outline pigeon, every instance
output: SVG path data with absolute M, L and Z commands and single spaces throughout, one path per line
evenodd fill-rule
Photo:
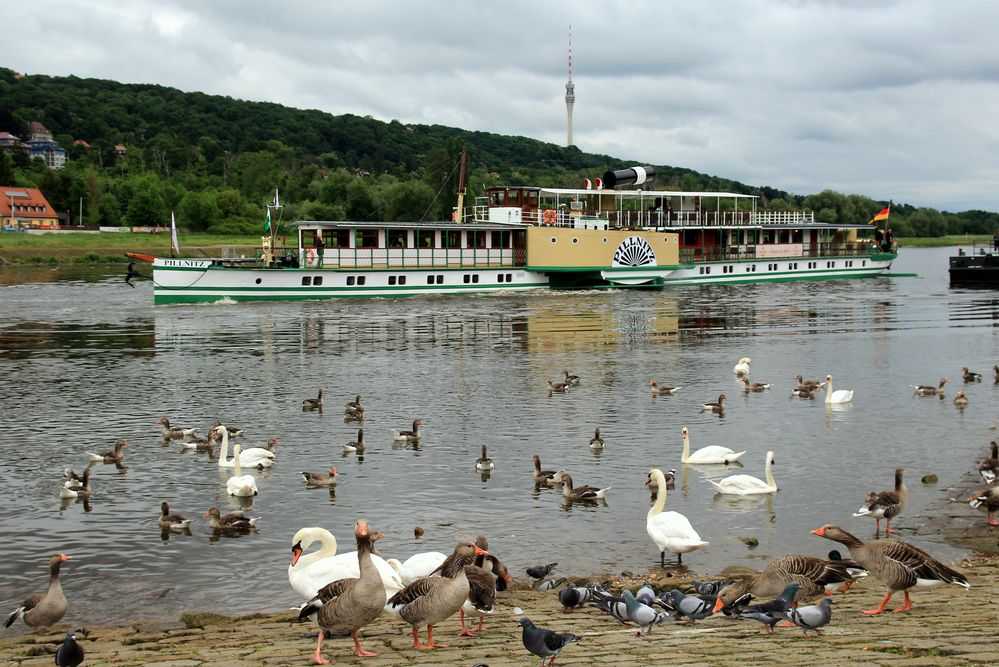
M 802 628 L 804 636 L 808 637 L 808 631 L 811 630 L 815 632 L 816 636 L 821 633 L 820 627 L 824 626 L 830 622 L 831 618 L 831 609 L 830 605 L 834 602 L 827 596 L 822 599 L 818 605 L 811 605 L 790 610 L 785 613 L 785 618 L 791 621 L 797 626 Z
M 709 596 L 718 594 L 722 588 L 734 582 L 731 580 L 722 580 L 711 582 L 702 582 L 697 580 L 693 580 L 692 584 L 698 595 L 702 595 Z
M 670 591 L 676 613 L 688 619 L 684 624 L 688 626 L 692 626 L 696 620 L 702 619 L 712 615 L 713 611 L 714 603 L 702 599 L 694 596 L 687 596 L 676 588 Z
M 545 565 L 534 566 L 527 568 L 526 573 L 529 576 L 534 579 L 540 580 L 547 576 L 558 564 L 557 562 Z
M 76 641 L 76 634 L 75 630 L 69 630 L 64 641 L 57 650 L 55 656 L 55 664 L 60 667 L 76 667 L 82 663 L 84 659 L 84 650 Z
M 523 617 L 519 621 L 523 629 L 522 638 L 524 647 L 533 654 L 542 659 L 541 666 L 546 667 L 545 658 L 551 657 L 546 666 L 551 667 L 560 651 L 569 644 L 576 641 L 580 641 L 581 638 L 573 634 L 559 634 L 545 628 L 536 627 L 530 619 Z
M 774 626 L 780 622 L 786 620 L 784 614 L 773 612 L 766 612 L 751 610 L 747 610 L 740 613 L 739 617 L 752 620 L 756 620 L 764 625 L 765 629 L 768 634 L 775 634 Z
M 536 585 L 536 590 L 543 592 L 549 591 L 557 588 L 567 581 L 566 577 L 562 577 L 553 580 L 551 579 L 541 581 Z
M 656 594 L 651 584 L 646 583 L 635 593 L 635 597 L 640 603 L 651 606 L 656 599 Z
M 623 592 L 623 598 L 626 610 L 627 620 L 639 626 L 639 629 L 635 636 L 641 636 L 643 630 L 645 630 L 645 634 L 651 634 L 652 625 L 660 624 L 669 620 L 676 620 L 676 616 L 666 612 L 656 610 L 649 606 L 638 601 L 628 589 Z
M 767 602 L 751 605 L 739 613 L 739 618 L 746 618 L 763 623 L 768 633 L 773 634 L 775 624 L 785 619 L 785 613 L 789 610 L 800 587 L 799 583 L 791 583 L 784 590 L 778 598 Z
M 624 625 L 629 621 L 628 617 L 627 608 L 623 597 L 617 597 L 610 593 L 603 591 L 594 591 L 592 594 L 592 600 L 591 605 L 615 617 Z
M 574 584 L 570 582 L 567 587 L 559 591 L 559 599 L 563 607 L 563 612 L 572 612 L 574 608 L 579 607 L 592 599 L 594 591 L 603 591 L 597 584 L 591 584 L 581 588 L 577 588 Z

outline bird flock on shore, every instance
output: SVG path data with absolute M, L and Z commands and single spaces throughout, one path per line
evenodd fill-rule
M 892 521 L 904 512 L 908 498 L 904 468 L 896 469 L 893 489 L 870 492 L 853 516 L 876 519 L 875 538 L 880 536 L 882 519 L 886 538 L 867 542 L 830 523 L 810 532 L 846 546 L 849 559 L 833 549 L 825 558 L 790 553 L 772 559 L 758 574 L 739 581 L 694 582 L 693 590 L 655 590 L 651 584 L 612 593 L 597 583 L 582 585 L 548 577 L 559 563 L 532 566 L 525 571 L 538 591 L 554 591 L 566 612 L 593 607 L 636 629 L 636 636 L 650 635 L 654 626 L 676 621 L 688 626 L 718 614 L 761 623 L 765 632 L 775 633 L 775 626 L 790 625 L 817 636 L 832 619 L 833 592 L 845 592 L 857 581 L 872 575 L 888 588 L 880 605 L 864 614 L 883 614 L 891 597 L 901 591 L 905 601 L 896 611 L 911 610 L 910 589 L 945 584 L 969 587 L 968 579 L 913 545 L 889 537 Z M 451 554 L 422 551 L 403 561 L 382 557 L 376 543 L 385 536 L 359 517 L 353 529 L 357 552 L 337 553 L 336 537 L 321 527 L 302 528 L 293 535 L 288 577 L 291 587 L 303 597 L 298 619 L 313 617 L 320 629 L 312 663 L 327 664 L 321 650 L 325 636 L 350 633 L 356 656 L 375 656 L 360 645 L 360 631 L 386 611 L 411 629 L 415 651 L 444 647 L 433 639 L 433 627 L 457 613 L 463 637 L 484 631 L 484 617 L 494 611 L 497 593 L 506 590 L 512 579 L 507 568 L 489 548 L 486 536 L 457 542 Z M 182 448 L 210 453 L 219 445 L 218 468 L 234 471 L 225 484 L 228 495 L 246 498 L 259 494 L 252 472 L 275 466 L 277 438 L 259 448 L 233 443 L 233 458 L 228 458 L 230 439 L 244 435 L 242 430 L 216 422 L 205 439 L 197 436 L 198 428 L 176 427 L 165 417 L 158 420 L 164 441 L 180 440 Z M 680 564 L 684 555 L 709 546 L 684 515 L 664 509 L 677 471 L 652 468 L 644 476 L 654 501 L 647 515 L 647 532 L 666 567 L 666 553 L 675 554 Z M 6 617 L 5 628 L 20 618 L 29 627 L 47 627 L 60 622 L 69 607 L 58 577 L 70 554 L 56 553 L 49 558 L 49 585 L 46 593 L 29 597 Z M 84 453 L 90 465 L 80 474 L 65 468 L 58 495 L 66 502 L 83 501 L 86 507 L 93 494 L 93 466 L 112 464 L 123 470 L 126 440 L 118 439 L 111 451 Z M 612 488 L 577 484 L 567 470 L 543 470 L 539 455 L 533 455 L 535 487 L 557 488 L 568 502 L 599 503 Z M 994 440 L 978 471 L 985 486 L 968 497 L 969 506 L 987 512 L 989 526 L 999 525 L 994 516 L 999 509 L 999 447 Z M 521 616 L 522 642 L 527 650 L 552 666 L 561 650 L 581 637 L 536 626 L 527 616 Z M 773 476 L 774 451 L 765 452 L 764 480 L 743 473 L 709 481 L 718 494 L 741 495 L 773 494 L 780 490 Z M 718 445 L 691 450 L 689 428 L 682 427 L 681 465 L 729 466 L 748 454 Z M 215 534 L 234 535 L 256 531 L 259 518 L 239 512 L 224 514 L 214 506 L 203 514 Z M 853 390 L 834 390 L 830 374 L 822 382 L 797 376 L 791 397 L 813 399 L 824 388 L 826 404 L 852 402 Z M 167 499 L 162 501 L 157 522 L 163 533 L 189 533 L 193 520 L 171 511 Z M 56 652 L 56 665 L 80 665 L 85 654 L 71 629 Z M 392 442 L 419 448 L 423 440 L 422 419 L 414 419 L 410 429 L 390 429 Z M 753 383 L 749 378 L 751 358 L 741 358 L 732 371 L 748 393 L 770 391 L 774 383 Z M 332 466 L 326 472 L 299 472 L 307 487 L 335 490 L 337 471 Z M 545 379 L 549 395 L 573 393 L 582 381 L 566 369 L 560 382 Z M 366 412 L 359 394 L 344 407 L 344 421 L 363 423 Z M 486 474 L 497 466 L 484 443 L 473 469 Z M 913 385 L 915 395 L 944 397 L 945 376 L 937 385 Z M 324 410 L 322 389 L 302 402 L 303 413 Z M 674 396 L 682 389 L 649 380 L 652 396 Z M 716 401 L 702 403 L 701 411 L 725 414 L 727 397 L 721 393 Z M 598 426 L 586 446 L 597 453 L 606 449 L 606 438 Z M 342 446 L 345 453 L 363 452 L 366 446 L 362 427 L 354 440 Z M 962 367 L 964 384 L 981 383 L 982 375 Z M 962 411 L 970 402 L 962 389 L 953 402 Z M 479 615 L 478 627 L 466 628 L 465 614 Z M 999 367 L 994 367 L 994 382 L 999 385 Z M 425 627 L 428 638 L 422 643 L 420 633 Z M 798 604 L 820 598 L 817 604 Z M 319 550 L 307 552 L 317 542 Z

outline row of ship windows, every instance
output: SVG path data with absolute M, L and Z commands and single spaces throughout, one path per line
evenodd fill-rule
M 735 269 L 734 265 L 723 265 L 722 270 L 724 274 L 729 274 L 734 273 Z M 704 275 L 711 273 L 712 266 L 703 266 L 699 268 L 699 274 Z M 779 263 L 771 263 L 767 265 L 767 271 L 778 271 L 780 267 Z M 798 270 L 798 262 L 789 262 L 786 267 L 787 270 Z M 843 264 L 843 268 L 851 268 L 855 265 L 853 260 L 845 260 Z M 817 269 L 819 262 L 807 262 L 807 269 Z M 756 272 L 756 265 L 745 265 L 745 272 Z M 836 268 L 836 261 L 827 261 L 825 268 Z M 862 266 L 866 266 L 866 260 L 862 260 Z
M 323 276 L 303 276 L 301 282 L 302 286 L 319 286 L 323 285 Z M 366 276 L 347 276 L 346 281 L 346 286 L 363 286 L 366 282 Z M 400 276 L 388 275 L 388 285 L 392 286 L 401 285 L 406 285 L 407 281 L 407 276 L 403 275 Z M 439 285 L 444 283 L 444 274 L 432 274 L 427 276 L 426 281 L 428 285 Z M 463 283 L 468 284 L 475 284 L 479 283 L 479 274 L 463 274 Z M 497 281 L 503 283 L 512 283 L 512 273 L 501 274 L 497 274 Z

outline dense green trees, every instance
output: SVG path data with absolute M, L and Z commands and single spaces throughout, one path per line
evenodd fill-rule
M 219 233 L 256 233 L 262 230 L 265 206 L 279 189 L 284 205 L 283 220 L 314 219 L 403 220 L 449 219 L 458 187 L 458 161 L 463 148 L 469 152 L 466 207 L 494 184 L 576 187 L 584 179 L 636 163 L 533 140 L 444 127 L 385 122 L 349 114 L 340 116 L 147 85 L 133 85 L 101 80 L 33 75 L 15 80 L 12 70 L 0 68 L 0 129 L 24 138 L 29 121 L 42 121 L 69 152 L 71 161 L 57 173 L 19 153 L 0 154 L 0 184 L 39 187 L 59 212 L 71 212 L 75 224 L 82 198 L 85 222 L 107 225 L 166 225 L 172 209 L 182 227 Z M 761 196 L 758 205 L 775 210 L 813 209 L 819 220 L 832 223 L 865 223 L 888 202 L 828 190 L 806 196 L 745 184 L 673 166 L 656 166 L 658 186 L 668 189 L 730 191 Z M 983 211 L 950 213 L 898 204 L 892 207 L 891 224 L 897 236 L 988 233 L 999 227 L 999 214 Z M 75 138 L 85 139 L 92 147 L 72 146 Z M 116 144 L 127 146 L 127 156 L 117 155 Z

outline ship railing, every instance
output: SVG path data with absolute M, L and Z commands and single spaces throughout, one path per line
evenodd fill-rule
M 870 242 L 846 242 L 838 243 L 792 244 L 795 250 L 793 254 L 773 251 L 781 246 L 768 244 L 764 246 L 748 245 L 721 247 L 688 247 L 680 249 L 680 262 L 686 264 L 698 262 L 719 261 L 776 260 L 806 258 L 839 257 L 867 257 L 879 251 L 875 244 Z M 758 248 L 767 248 L 768 252 L 757 252 Z
M 667 209 L 600 211 L 596 210 L 572 211 L 564 208 L 527 211 L 511 208 L 508 212 L 512 215 L 519 213 L 519 219 L 510 220 L 540 226 L 574 227 L 577 217 L 607 219 L 611 228 L 661 228 L 684 227 L 754 226 L 802 226 L 816 223 L 813 211 L 674 211 Z M 476 221 L 490 221 L 489 206 L 475 206 L 471 217 Z
M 391 248 L 327 248 L 324 251 L 321 263 L 317 254 L 304 251 L 300 259 L 300 266 L 310 268 L 347 269 L 393 269 L 406 270 L 411 269 L 458 268 L 462 267 L 477 268 L 526 266 L 526 250 L 509 248 Z

